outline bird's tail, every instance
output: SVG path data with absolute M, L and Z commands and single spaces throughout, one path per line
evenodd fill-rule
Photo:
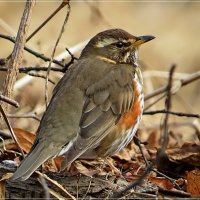
M 44 162 L 52 156 L 52 152 L 47 148 L 45 148 L 45 144 L 40 143 L 42 144 L 38 145 L 36 145 L 24 159 L 21 163 L 17 170 L 16 171 L 11 178 L 11 180 L 19 180 L 23 181 L 29 178 L 36 169 Z

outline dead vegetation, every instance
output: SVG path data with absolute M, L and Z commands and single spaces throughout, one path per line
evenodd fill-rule
M 14 50 L 5 58 L 1 58 L 0 63 L 0 71 L 5 72 L 7 77 L 0 98 L 1 102 L 0 111 L 2 116 L 1 121 L 1 138 L 0 147 L 1 151 L 0 184 L 0 198 L 54 198 L 60 199 L 67 198 L 71 199 L 86 198 L 105 198 L 109 199 L 116 198 L 135 198 L 139 199 L 150 198 L 156 199 L 161 198 L 167 199 L 199 197 L 200 193 L 200 169 L 200 142 L 199 107 L 195 107 L 186 109 L 180 109 L 178 104 L 175 103 L 174 97 L 180 96 L 178 91 L 184 91 L 187 84 L 189 88 L 196 81 L 199 85 L 200 71 L 194 71 L 191 73 L 183 73 L 177 72 L 177 66 L 173 64 L 169 71 L 151 71 L 145 70 L 145 63 L 140 64 L 144 68 L 145 96 L 145 109 L 143 122 L 134 140 L 123 150 L 107 160 L 120 171 L 120 175 L 111 170 L 108 164 L 101 159 L 95 160 L 79 160 L 73 163 L 71 167 L 63 173 L 59 173 L 62 157 L 58 157 L 43 164 L 42 168 L 38 171 L 28 180 L 24 182 L 15 182 L 9 181 L 9 179 L 22 158 L 30 149 L 36 135 L 26 130 L 32 130 L 37 126 L 48 101 L 52 86 L 76 59 L 75 55 L 79 53 L 84 46 L 86 42 L 81 43 L 69 49 L 56 56 L 56 50 L 70 15 L 70 5 L 68 1 L 63 1 L 48 18 L 29 35 L 24 31 L 31 19 L 31 12 L 34 1 L 31 2 L 27 1 L 24 11 L 24 14 L 28 22 L 24 23 L 24 17 L 22 17 L 18 33 L 16 38 L 10 36 L 5 34 L 0 34 L 1 40 L 8 40 L 14 44 Z M 26 42 L 38 33 L 60 11 L 65 10 L 65 15 L 62 26 L 58 34 L 49 57 L 27 46 Z M 38 59 L 42 59 L 43 63 L 36 66 L 26 66 L 22 65 L 22 59 L 23 51 L 27 51 Z M 99 9 L 98 3 L 88 4 L 94 19 L 101 18 L 106 25 L 110 24 Z M 31 87 L 32 76 L 41 85 L 40 78 L 45 79 L 45 95 L 43 94 L 41 102 L 37 100 L 41 98 L 36 93 L 38 85 Z M 164 84 L 157 84 L 155 89 L 154 82 L 155 75 L 163 80 Z M 16 81 L 18 74 L 25 73 L 26 75 Z M 30 89 L 34 91 L 33 97 L 26 94 Z M 12 108 L 4 109 L 8 106 L 20 107 L 17 110 Z M 148 123 L 149 116 L 154 123 Z M 199 89 L 196 97 L 199 98 Z M 179 122 L 179 118 L 185 119 Z M 186 94 L 183 98 L 187 98 Z

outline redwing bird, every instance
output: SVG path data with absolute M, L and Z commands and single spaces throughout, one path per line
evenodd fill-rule
M 113 154 L 124 148 L 132 139 L 136 131 L 141 120 L 143 109 L 142 76 L 138 64 L 138 46 L 153 39 L 153 36 L 146 36 L 136 37 L 121 29 L 111 29 L 99 33 L 91 39 L 83 50 L 79 59 L 66 73 L 55 87 L 53 95 L 46 111 L 43 116 L 37 132 L 35 141 L 30 151 L 14 174 L 11 180 L 26 180 L 43 163 L 47 160 L 62 154 L 65 158 L 61 166 L 63 170 L 78 158 L 88 158 L 105 157 Z

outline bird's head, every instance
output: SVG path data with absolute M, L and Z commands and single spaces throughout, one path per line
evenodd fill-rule
M 99 33 L 91 39 L 82 52 L 81 56 L 88 56 L 97 57 L 107 60 L 105 59 L 118 63 L 122 63 L 135 64 L 137 63 L 138 55 L 138 47 L 142 44 L 151 40 L 155 38 L 154 36 L 149 36 L 151 35 L 137 37 L 132 35 L 125 31 L 121 29 L 111 29 Z

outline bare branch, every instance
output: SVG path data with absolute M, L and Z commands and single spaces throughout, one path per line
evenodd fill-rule
M 47 57 L 43 54 L 37 52 L 25 46 L 24 49 L 25 50 L 36 57 L 41 59 L 46 62 L 49 62 L 50 60 L 51 59 Z M 12 37 L 8 36 L 1 34 L 0 33 L 0 38 L 3 38 L 12 42 L 14 43 L 17 41 Z M 53 60 L 52 62 L 62 67 L 65 67 L 65 65 L 61 62 L 57 60 L 53 59 Z
M 28 42 L 36 33 L 50 21 L 63 7 L 67 5 L 68 1 L 64 0 L 63 1 L 55 11 L 41 24 L 35 31 L 31 34 L 30 35 L 27 39 L 26 41 Z
M 115 198 L 119 198 L 123 196 L 126 192 L 135 187 L 139 185 L 141 185 L 141 184 L 146 176 L 149 174 L 152 168 L 152 164 L 151 166 L 150 164 L 144 172 L 139 179 L 132 183 L 131 183 L 126 187 L 120 191 L 115 193 L 110 197 L 108 199 L 110 200 Z
M 35 4 L 35 0 L 31 1 L 27 1 L 25 7 L 24 11 L 20 24 L 17 35 L 16 40 L 13 51 L 9 60 L 8 61 L 7 65 L 8 67 L 8 71 L 3 87 L 3 95 L 8 96 L 6 97 L 11 97 L 16 79 L 18 74 L 18 68 L 21 63 L 23 55 L 23 52 L 26 40 L 26 37 L 29 25 L 30 24 L 32 11 Z M 5 109 L 7 109 L 7 105 L 5 103 Z
M 0 93 L 0 101 L 3 101 L 17 108 L 19 107 L 19 103 L 14 100 L 9 98 L 5 96 Z
M 165 98 L 166 94 L 165 93 L 163 94 L 158 97 L 151 103 L 144 108 L 144 111 L 148 110 L 150 108 L 160 101 L 164 98 Z
M 20 74 L 21 73 L 26 73 L 26 74 L 30 72 L 31 71 L 46 71 L 49 69 L 46 67 L 38 67 L 40 66 L 36 67 L 38 66 L 34 67 L 30 66 L 31 67 L 22 67 L 18 68 Z M 63 72 L 63 68 L 51 67 L 51 71 Z M 8 71 L 8 68 L 4 67 L 0 67 L 0 71 Z
M 173 65 L 170 70 L 168 83 L 167 90 L 167 96 L 165 104 L 166 104 L 166 111 L 167 111 L 165 116 L 162 128 L 163 128 L 163 132 L 160 139 L 160 143 L 162 147 L 162 150 L 165 150 L 167 147 L 169 139 L 168 130 L 168 123 L 169 115 L 168 111 L 169 113 L 171 106 L 171 93 L 173 74 L 175 70 L 176 66 L 174 65 Z
M 29 113 L 25 114 L 7 114 L 7 117 L 10 118 L 29 118 L 36 119 L 34 120 L 40 121 L 40 118 L 34 113 Z
M 199 79 L 200 79 L 200 71 L 198 71 L 194 73 L 187 77 L 180 80 L 176 80 L 180 82 L 180 89 L 183 85 L 184 86 L 190 83 Z M 145 95 L 145 101 L 153 97 L 163 93 L 166 92 L 167 88 L 167 86 L 164 86 L 159 88 L 153 92 L 149 94 Z
M 31 72 L 26 73 L 31 76 L 36 77 L 42 78 L 46 80 L 46 76 L 41 74 L 38 74 Z M 53 84 L 55 84 L 55 82 L 49 78 L 48 81 Z
M 167 114 L 166 113 L 182 117 L 187 117 L 200 118 L 200 114 L 196 114 L 188 113 L 178 112 L 168 111 L 164 109 L 162 110 L 148 111 L 147 111 L 142 114 L 147 115 L 151 115 L 163 113 Z

